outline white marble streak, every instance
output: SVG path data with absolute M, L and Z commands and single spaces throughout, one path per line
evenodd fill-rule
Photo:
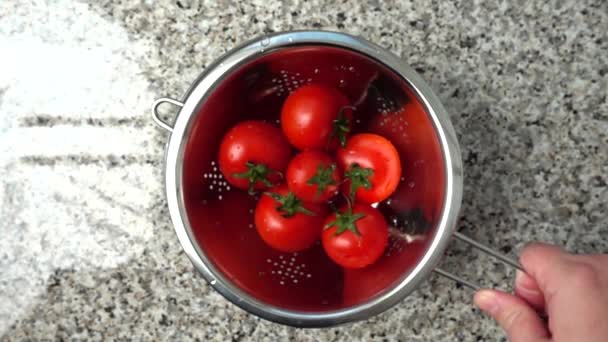
M 138 162 L 138 156 L 155 152 L 149 143 L 157 132 L 152 125 L 132 125 L 133 121 L 146 122 L 143 118 L 152 100 L 148 83 L 135 61 L 138 53 L 145 53 L 146 47 L 131 41 L 122 27 L 108 22 L 82 4 L 69 1 L 37 1 L 14 6 L 0 5 L 0 96 L 0 155 L 1 189 L 0 252 L 0 335 L 34 303 L 33 299 L 42 292 L 51 273 L 59 269 L 85 269 L 115 267 L 139 255 L 154 229 L 148 214 L 152 200 L 150 187 L 161 193 L 158 166 Z M 130 155 L 134 162 L 109 169 L 105 165 L 93 161 Z M 91 163 L 83 166 L 79 161 L 80 156 L 86 156 Z M 101 120 L 99 125 L 87 125 L 87 119 Z M 114 119 L 115 124 L 103 125 L 106 119 Z M 46 119 L 38 122 L 40 115 Z

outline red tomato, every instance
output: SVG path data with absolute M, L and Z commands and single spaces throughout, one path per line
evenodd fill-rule
M 322 242 L 325 250 L 329 257 L 338 264 L 346 268 L 360 268 L 365 267 L 375 262 L 383 253 L 387 245 L 388 237 L 388 231 L 387 224 L 382 214 L 376 209 L 366 205 L 356 204 L 351 208 L 344 208 L 340 211 L 331 215 L 325 220 L 324 227 L 326 227 L 322 235 Z
M 294 252 L 306 249 L 312 245 L 321 235 L 323 221 L 325 213 L 325 207 L 317 204 L 304 203 L 288 190 L 286 185 L 281 185 L 262 195 L 255 209 L 255 220 L 256 228 L 261 237 L 267 244 L 276 249 L 285 252 Z
M 333 158 L 326 153 L 318 151 L 305 151 L 295 156 L 289 163 L 286 174 L 287 184 L 290 190 L 299 198 L 307 202 L 317 203 L 321 203 L 326 201 L 337 194 L 341 179 L 341 175 Z
M 395 192 L 391 205 L 395 211 L 407 211 L 422 210 L 427 221 L 432 222 L 439 216 L 443 203 L 445 180 L 445 168 L 440 144 L 433 125 L 421 104 L 416 101 L 411 101 L 404 105 L 402 109 L 386 114 L 377 114 L 370 124 L 370 131 L 382 135 L 392 142 L 403 159 L 401 160 L 404 180 Z
M 281 180 L 281 176 L 288 164 L 291 153 L 291 148 L 278 128 L 267 123 L 259 121 L 244 121 L 235 126 L 227 132 L 222 141 L 219 151 L 219 167 L 226 180 L 232 185 L 240 189 L 247 189 L 251 192 L 256 189 L 260 190 L 270 188 Z
M 317 149 L 333 150 L 340 144 L 344 143 L 351 128 L 352 112 L 348 99 L 338 90 L 332 87 L 318 84 L 312 84 L 301 87 L 289 95 L 283 106 L 281 114 L 281 123 L 283 131 L 291 144 L 300 150 Z
M 401 164 L 399 155 L 392 143 L 383 137 L 375 134 L 362 133 L 352 136 L 347 142 L 346 146 L 337 151 L 337 160 L 346 180 L 343 187 L 343 191 L 356 199 L 356 201 L 369 204 L 382 201 L 390 196 L 396 189 L 401 177 Z

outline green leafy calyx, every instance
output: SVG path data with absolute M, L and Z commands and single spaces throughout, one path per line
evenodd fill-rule
M 346 211 L 342 212 L 336 212 L 336 216 L 335 220 L 327 224 L 324 228 L 328 229 L 332 227 L 336 227 L 335 235 L 339 235 L 346 231 L 350 231 L 357 236 L 360 236 L 360 234 L 356 227 L 356 221 L 364 217 L 365 215 L 361 213 L 353 213 L 350 206 Z
M 259 163 L 247 162 L 246 164 L 247 170 L 241 173 L 234 173 L 233 176 L 235 178 L 247 179 L 249 183 L 249 188 L 248 190 L 250 194 L 254 193 L 255 185 L 260 182 L 269 187 L 272 187 L 273 185 L 268 178 L 269 175 L 277 172 L 267 167 L 265 164 Z
M 297 213 L 301 213 L 310 216 L 315 216 L 315 213 L 307 209 L 303 206 L 302 201 L 295 196 L 292 192 L 288 192 L 285 196 L 277 193 L 267 192 L 266 194 L 275 200 L 279 204 L 276 208 L 281 214 L 283 217 L 288 218 L 293 216 Z
M 371 183 L 370 179 L 374 172 L 374 170 L 370 168 L 363 168 L 355 162 L 348 169 L 345 173 L 344 177 L 350 180 L 350 187 L 349 191 L 351 200 L 354 201 L 356 191 L 361 187 L 367 189 L 371 189 Z
M 333 178 L 333 173 L 336 169 L 336 165 L 335 163 L 325 167 L 321 164 L 318 165 L 316 174 L 307 181 L 307 185 L 317 185 L 317 191 L 316 195 L 318 198 L 326 188 L 331 185 L 336 185 L 336 181 Z

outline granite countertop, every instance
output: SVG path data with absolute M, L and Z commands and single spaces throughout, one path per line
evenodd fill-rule
M 163 147 L 168 135 L 151 124 L 149 112 L 153 99 L 164 96 L 179 97 L 210 61 L 244 40 L 268 32 L 306 28 L 338 30 L 362 36 L 395 52 L 422 74 L 449 110 L 461 145 L 466 172 L 461 231 L 512 256 L 529 240 L 556 243 L 576 252 L 608 251 L 608 1 L 504 1 L 494 6 L 491 1 L 333 1 L 311 0 L 267 1 L 97 1 L 45 0 L 0 2 L 0 202 L 0 340 L 80 339 L 309 341 L 484 341 L 505 340 L 501 330 L 472 306 L 471 292 L 435 275 L 395 308 L 367 321 L 324 330 L 295 329 L 264 321 L 245 313 L 214 292 L 193 269 L 173 233 L 163 192 Z M 513 277 L 512 271 L 454 241 L 441 266 L 487 285 L 508 289 Z

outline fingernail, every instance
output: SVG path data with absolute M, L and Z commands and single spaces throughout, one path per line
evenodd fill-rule
M 496 314 L 499 308 L 498 301 L 495 294 L 492 290 L 480 290 L 475 294 L 474 301 L 477 306 L 482 310 L 492 315 Z
M 532 278 L 523 272 L 518 270 L 516 273 L 515 283 L 516 287 L 519 291 L 523 291 L 531 295 L 541 295 L 536 284 Z
M 516 274 L 516 278 L 515 280 L 518 285 L 528 288 L 533 288 L 534 284 L 532 283 L 532 279 L 523 272 L 517 269 Z

